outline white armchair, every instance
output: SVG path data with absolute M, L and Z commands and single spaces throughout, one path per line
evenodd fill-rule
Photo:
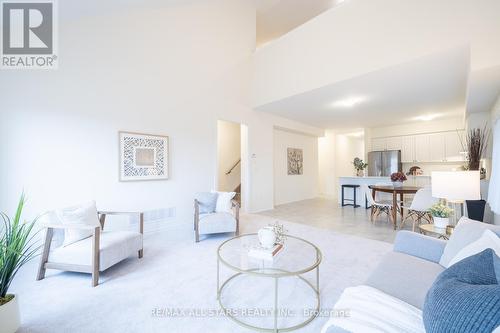
M 80 224 L 62 224 L 53 213 L 49 213 L 49 223 L 45 223 L 46 230 L 45 241 L 40 261 L 37 280 L 44 279 L 46 269 L 52 269 L 88 273 L 92 273 L 92 286 L 97 286 L 99 279 L 99 272 L 104 270 L 133 255 L 137 254 L 139 258 L 143 258 L 143 232 L 144 214 L 141 212 L 102 212 L 98 212 L 99 226 Z M 107 215 L 130 215 L 139 217 L 139 231 L 104 231 L 104 226 Z M 88 230 L 92 232 L 92 236 L 80 240 L 66 246 L 61 246 L 51 250 L 51 245 L 54 233 L 58 229 Z
M 203 234 L 209 234 L 233 232 L 237 235 L 239 234 L 239 210 L 240 206 L 238 202 L 234 200 L 231 200 L 231 212 L 222 212 L 200 213 L 200 203 L 196 198 L 194 201 L 194 226 L 196 242 L 199 242 L 200 238 L 199 236 Z

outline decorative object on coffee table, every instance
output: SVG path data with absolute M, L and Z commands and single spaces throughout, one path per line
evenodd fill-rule
M 220 306 L 229 319 L 246 328 L 262 332 L 287 332 L 302 328 L 315 319 L 319 313 L 320 305 L 319 274 L 319 266 L 322 260 L 321 250 L 311 242 L 295 236 L 285 235 L 287 239 L 286 244 L 281 250 L 280 259 L 276 261 L 254 260 L 249 260 L 249 249 L 259 245 L 259 239 L 256 233 L 238 236 L 227 240 L 220 245 L 217 250 L 217 298 Z M 224 294 L 232 291 L 239 280 L 250 276 L 274 279 L 273 287 L 267 294 L 274 295 L 273 316 L 273 327 L 265 327 L 253 325 L 234 315 L 237 311 L 229 304 L 224 303 Z M 296 286 L 302 283 L 314 294 L 315 300 L 314 308 L 304 304 L 307 313 L 306 318 L 303 322 L 287 327 L 279 327 L 278 322 L 279 313 L 285 308 L 285 304 L 278 304 L 279 281 L 283 278 L 297 278 Z M 221 264 L 236 273 L 221 282 Z M 315 270 L 315 283 L 308 281 L 304 275 Z M 247 308 L 254 308 L 250 303 Z M 263 286 L 269 285 L 263 282 Z
M 454 211 L 443 202 L 439 202 L 430 207 L 429 211 L 432 216 L 434 225 L 437 228 L 444 229 L 449 225 L 450 221 L 450 217 Z
M 366 163 L 361 159 L 357 157 L 355 158 L 354 158 L 353 162 L 352 162 L 356 171 L 356 175 L 359 177 L 363 177 L 364 175 L 364 169 L 369 165 Z
M 0 332 L 11 333 L 16 332 L 20 325 L 20 317 L 18 301 L 18 296 L 13 294 L 7 294 L 9 288 L 19 268 L 37 255 L 40 248 L 39 244 L 34 238 L 37 233 L 32 231 L 37 219 L 27 222 L 21 221 L 25 198 L 23 193 L 18 204 L 16 212 L 13 218 L 4 213 L 0 213 L 3 221 L 3 225 L 0 229 Z
M 402 172 L 396 172 L 391 174 L 391 177 L 390 177 L 394 187 L 401 187 L 403 186 L 403 182 L 407 180 L 407 179 L 406 175 Z
M 119 132 L 120 154 L 120 181 L 160 180 L 168 179 L 168 171 L 169 157 L 168 148 L 169 140 L 168 136 L 145 134 L 126 132 Z

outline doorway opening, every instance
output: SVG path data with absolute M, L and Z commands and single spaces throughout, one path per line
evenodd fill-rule
M 222 120 L 218 120 L 217 125 L 217 170 L 216 185 L 217 191 L 230 192 L 236 192 L 234 199 L 239 202 L 242 207 L 246 206 L 244 198 L 244 194 L 246 189 L 244 185 L 246 164 L 244 157 L 246 149 L 246 134 L 247 136 L 246 126 L 238 123 Z

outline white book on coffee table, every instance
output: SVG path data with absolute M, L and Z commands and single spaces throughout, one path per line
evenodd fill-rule
M 283 245 L 281 244 L 277 244 L 271 248 L 267 249 L 260 246 L 256 246 L 249 249 L 248 254 L 248 256 L 252 258 L 264 260 L 268 260 L 272 261 L 282 250 L 283 249 Z

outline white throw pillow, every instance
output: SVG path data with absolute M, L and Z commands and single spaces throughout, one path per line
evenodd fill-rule
M 57 216 L 63 225 L 70 225 L 75 224 L 93 226 L 100 226 L 95 200 L 81 205 L 66 208 L 56 211 Z M 63 246 L 69 245 L 83 239 L 90 237 L 94 233 L 90 230 L 70 229 L 64 229 L 64 239 Z
M 218 195 L 216 205 L 216 210 L 214 210 L 218 213 L 222 212 L 227 213 L 231 213 L 232 204 L 232 200 L 236 194 L 235 192 L 219 192 L 213 191 L 214 193 L 218 193 Z
M 468 257 L 472 256 L 481 252 L 486 249 L 491 248 L 500 258 L 500 238 L 494 233 L 490 230 L 485 230 L 480 238 L 468 245 L 458 252 L 456 256 L 450 261 L 448 267 Z

